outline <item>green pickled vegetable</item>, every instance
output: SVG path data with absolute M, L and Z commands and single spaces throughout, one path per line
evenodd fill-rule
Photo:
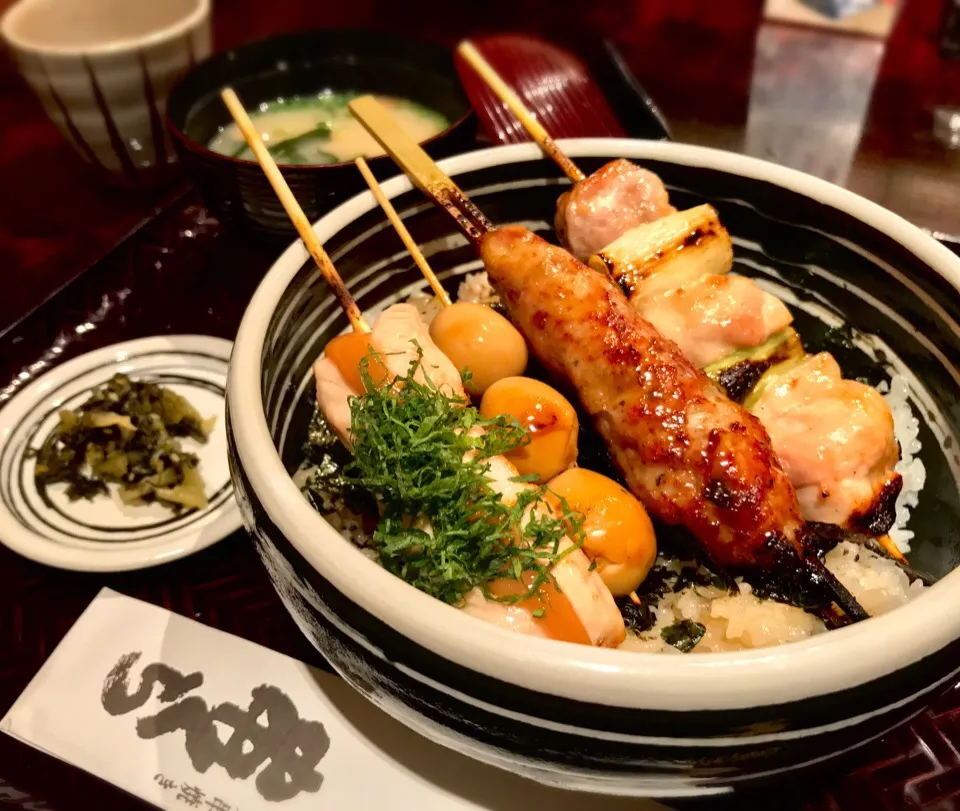
M 180 439 L 188 437 L 205 444 L 216 418 L 204 419 L 189 401 L 175 392 L 151 382 L 134 381 L 121 373 L 91 393 L 90 397 L 76 409 L 60 411 L 58 424 L 40 447 L 28 451 L 28 457 L 36 457 L 35 478 L 39 487 L 66 482 L 68 499 L 90 499 L 108 493 L 108 484 L 119 484 L 119 498 L 126 504 L 157 502 L 178 512 L 184 509 L 201 509 L 207 506 L 205 487 L 198 468 L 199 458 L 181 447 Z

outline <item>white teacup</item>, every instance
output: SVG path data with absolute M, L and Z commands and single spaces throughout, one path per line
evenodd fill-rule
M 166 181 L 175 158 L 164 127 L 166 99 L 175 82 L 211 51 L 210 0 L 19 0 L 0 20 L 0 33 L 10 47 L 20 69 L 52 119 L 80 154 L 110 181 L 134 187 Z

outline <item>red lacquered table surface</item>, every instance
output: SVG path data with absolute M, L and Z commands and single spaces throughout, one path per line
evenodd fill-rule
M 55 363 L 116 341 L 160 333 L 201 331 L 232 339 L 249 296 L 280 250 L 221 228 L 185 182 L 155 192 L 124 192 L 102 188 L 61 139 L 5 58 L 0 56 L 0 255 L 7 283 L 0 301 L 0 405 L 25 382 Z M 835 55 L 844 50 L 836 42 L 763 23 L 760 0 L 706 3 L 701 0 L 598 0 L 590 4 L 560 0 L 547 10 L 532 0 L 493 0 L 482 7 L 450 4 L 437 16 L 424 4 L 361 0 L 336 5 L 293 0 L 255 0 L 221 0 L 215 12 L 216 46 L 228 47 L 259 36 L 306 27 L 342 26 L 384 28 L 452 44 L 463 36 L 511 30 L 543 36 L 591 58 L 602 39 L 612 40 L 635 75 L 663 110 L 677 139 L 731 149 L 749 149 L 758 139 L 760 72 L 769 70 L 769 42 L 790 42 L 794 54 L 776 69 L 786 76 L 805 70 L 803 47 L 824 47 Z M 56 571 L 28 562 L 0 547 L 0 714 L 4 713 L 100 588 L 108 586 L 305 660 L 319 660 L 279 603 L 249 541 L 239 534 L 194 557 L 153 570 L 117 575 L 89 575 Z M 931 0 L 909 0 L 884 53 L 848 40 L 865 55 L 862 70 L 871 70 L 856 142 L 831 167 L 845 184 L 934 232 L 960 234 L 960 151 L 951 151 L 934 133 L 935 109 L 960 105 L 960 64 L 939 57 L 941 5 Z M 960 809 L 960 688 L 955 688 L 912 724 L 867 747 L 814 780 L 733 802 L 736 808 L 801 807 L 812 809 Z M 0 798 L 13 796 L 8 788 L 45 801 L 48 808 L 131 808 L 139 805 L 121 793 L 50 761 L 0 735 Z

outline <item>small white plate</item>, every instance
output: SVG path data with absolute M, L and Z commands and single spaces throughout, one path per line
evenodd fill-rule
M 80 356 L 48 372 L 19 393 L 0 412 L 0 542 L 25 557 L 58 568 L 83 571 L 126 571 L 159 565 L 202 550 L 242 527 L 229 473 L 225 419 L 225 387 L 232 342 L 199 334 L 148 338 L 117 344 Z M 186 397 L 204 417 L 216 416 L 216 424 L 206 445 L 183 439 L 184 448 L 197 454 L 209 498 L 208 508 L 175 514 L 158 504 L 131 507 L 123 505 L 115 491 L 91 500 L 69 501 L 64 483 L 38 489 L 34 476 L 35 461 L 24 456 L 28 448 L 38 448 L 57 423 L 59 409 L 78 407 L 96 387 L 106 383 L 116 372 L 161 384 Z

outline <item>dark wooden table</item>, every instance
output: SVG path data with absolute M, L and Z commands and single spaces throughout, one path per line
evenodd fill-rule
M 113 341 L 172 331 L 201 331 L 232 338 L 249 296 L 279 250 L 222 229 L 185 182 L 147 194 L 103 188 L 59 136 L 5 57 L 0 56 L 0 258 L 8 283 L 0 300 L 0 404 L 48 366 Z M 382 28 L 451 44 L 462 36 L 511 30 L 536 34 L 582 53 L 607 37 L 615 42 L 635 75 L 661 106 L 679 140 L 742 151 L 756 142 L 759 105 L 757 44 L 784 39 L 800 50 L 776 67 L 783 75 L 804 78 L 803 41 L 837 55 L 863 46 L 863 41 L 792 30 L 763 23 L 761 0 L 597 0 L 593 2 L 492 0 L 483 5 L 403 3 L 386 0 L 355 0 L 341 4 L 297 0 L 216 0 L 215 37 L 218 49 L 284 30 L 339 26 Z M 0 547 L 0 714 L 4 713 L 99 589 L 107 586 L 309 661 L 318 658 L 279 604 L 249 542 L 240 534 L 192 558 L 153 570 L 119 575 L 89 575 L 56 571 L 28 562 Z M 909 0 L 885 52 L 874 53 L 864 105 L 842 173 L 845 184 L 926 228 L 946 234 L 960 234 L 960 151 L 948 149 L 933 133 L 936 108 L 960 106 L 960 62 L 940 58 L 941 4 L 935 0 Z M 843 809 L 960 809 L 960 690 L 955 689 L 909 727 L 896 732 L 815 780 L 763 800 L 738 800 L 738 807 L 796 807 Z M 49 762 L 0 735 L 0 800 L 39 798 L 50 808 L 136 808 L 134 801 L 69 769 L 52 770 Z M 817 82 L 798 83 L 791 92 L 803 94 L 823 118 L 803 122 L 829 127 L 836 109 L 817 103 Z M 772 156 L 796 161 L 794 154 Z

